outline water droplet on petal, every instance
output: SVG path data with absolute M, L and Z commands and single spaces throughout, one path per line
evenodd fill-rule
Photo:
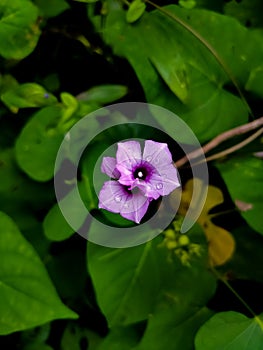
M 157 189 L 159 190 L 163 188 L 163 184 L 162 183 L 158 183 L 156 186 Z
M 167 178 L 167 174 L 163 174 L 161 175 L 163 179 Z
M 128 208 L 129 206 L 128 202 L 127 204 L 126 202 L 124 205 L 124 208 Z
M 155 164 L 158 164 L 159 162 L 159 158 L 155 158 L 154 161 Z
M 116 196 L 115 197 L 115 201 L 117 202 L 121 202 L 122 198 L 122 196 L 118 195 Z
M 146 161 L 150 162 L 152 159 L 152 157 L 151 156 L 147 156 L 146 159 Z

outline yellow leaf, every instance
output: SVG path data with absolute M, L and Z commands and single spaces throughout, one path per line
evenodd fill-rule
M 214 224 L 209 220 L 207 220 L 204 226 L 202 225 L 208 241 L 208 249 L 209 261 L 212 266 L 218 266 L 222 265 L 228 261 L 232 256 L 234 252 L 235 246 L 235 242 L 232 236 L 229 232 L 222 228 Z
M 231 234 L 224 229 L 215 225 L 211 220 L 209 213 L 210 210 L 224 201 L 223 194 L 219 188 L 212 186 L 208 186 L 207 197 L 203 206 L 203 208 L 199 208 L 201 213 L 197 221 L 202 226 L 207 238 L 209 246 L 208 250 L 210 262 L 213 266 L 218 266 L 223 264 L 230 259 L 233 254 L 235 247 L 235 242 Z M 198 207 L 202 205 L 203 201 L 201 200 L 207 185 L 199 178 L 195 178 L 188 181 L 186 184 L 182 193 L 181 200 L 178 213 L 182 215 L 190 214 L 197 211 Z M 170 200 L 172 207 L 178 207 L 179 194 L 174 190 Z M 193 188 L 197 189 L 195 198 L 192 198 Z M 191 208 L 189 206 L 192 199 Z

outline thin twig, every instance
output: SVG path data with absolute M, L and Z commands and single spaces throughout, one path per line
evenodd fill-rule
M 256 131 L 258 132 L 256 132 L 246 139 L 239 143 L 223 151 L 206 158 L 206 162 L 220 158 L 221 158 L 231 153 L 232 153 L 245 146 L 254 140 L 263 133 L 263 128 L 260 129 Z
M 148 3 L 173 20 L 175 21 L 183 27 L 197 39 L 201 42 L 203 46 L 205 46 L 214 57 L 218 63 L 222 68 L 234 85 L 243 102 L 247 109 L 250 115 L 253 116 L 253 114 L 249 105 L 243 93 L 242 92 L 236 79 L 229 68 L 221 57 L 211 44 L 197 31 L 194 29 L 180 18 L 168 11 L 162 7 L 156 4 L 150 0 L 145 0 L 146 3 Z
M 197 158 L 203 154 L 205 154 L 210 151 L 216 147 L 221 143 L 235 136 L 243 134 L 253 130 L 263 125 L 263 117 L 255 120 L 251 122 L 237 127 L 229 130 L 220 134 L 213 139 L 208 143 L 202 147 L 188 154 L 176 162 L 175 163 L 175 167 L 180 167 L 189 161 L 189 160 Z M 214 155 L 210 156 L 205 160 L 212 160 L 223 156 L 233 152 L 243 147 L 252 141 L 256 138 L 262 133 L 262 128 L 248 138 L 240 143 L 226 150 Z

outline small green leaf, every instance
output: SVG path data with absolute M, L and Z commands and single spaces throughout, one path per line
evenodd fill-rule
M 0 22 L 0 55 L 7 59 L 22 59 L 31 53 L 34 49 L 38 41 L 40 35 L 40 31 L 36 23 L 38 16 L 38 9 L 31 1 L 25 0 L 12 0 L 11 2 L 7 0 L 2 0 L 0 4 L 0 11 L 1 15 Z
M 57 16 L 66 10 L 70 7 L 68 3 L 64 0 L 33 0 L 40 10 L 44 17 L 48 18 Z
M 194 0 L 179 0 L 179 5 L 184 8 L 187 9 L 191 9 L 195 7 L 196 5 L 196 1 Z
M 50 210 L 46 216 L 44 220 L 43 225 L 44 232 L 47 238 L 53 241 L 61 241 L 66 239 L 73 235 L 75 231 L 67 222 L 62 213 L 57 203 Z M 87 202 L 87 206 L 88 210 L 92 209 L 97 208 L 97 203 L 94 203 L 93 191 L 91 194 L 89 187 L 88 180 L 83 174 L 82 176 L 82 182 L 80 182 L 78 189 L 80 193 L 85 198 Z M 80 216 L 77 203 L 78 199 L 74 190 L 72 190 L 61 200 L 62 204 L 64 200 L 71 203 L 71 214 L 80 222 L 80 226 L 84 223 L 85 217 Z M 76 181 L 74 178 L 72 181 Z
M 61 241 L 66 239 L 70 237 L 74 232 L 72 228 L 67 222 L 62 214 L 60 209 L 59 208 L 58 204 L 55 204 L 50 210 L 44 220 L 43 225 L 44 233 L 48 239 L 52 240 L 53 241 Z
M 26 83 L 15 87 L 7 91 L 1 95 L 1 99 L 6 106 L 10 108 L 10 110 L 16 113 L 20 108 L 37 107 L 41 107 L 53 104 L 57 102 L 57 100 L 55 96 L 49 93 L 41 86 L 37 84 L 33 83 Z
M 239 313 L 230 311 L 228 312 L 222 312 L 215 315 L 202 326 L 198 332 L 195 341 L 196 350 L 261 350 L 263 342 L 263 320 L 262 315 L 256 318 L 250 319 Z
M 126 19 L 128 23 L 133 23 L 139 19 L 143 14 L 145 12 L 146 6 L 143 0 L 134 0 L 130 5 L 126 15 Z
M 41 261 L 30 244 L 24 238 L 13 221 L 5 214 L 0 211 L 0 229 L 1 233 L 0 240 L 1 264 L 0 269 L 0 306 L 1 310 L 0 321 L 0 334 L 6 334 L 31 328 L 48 322 L 55 319 L 68 318 L 76 318 L 77 316 L 74 312 L 68 309 L 60 300 Z
M 96 86 L 90 89 L 86 92 L 80 94 L 78 98 L 80 100 L 98 103 L 101 104 L 106 104 L 117 100 L 123 97 L 127 94 L 127 87 L 122 85 L 99 85 L 101 86 Z
M 71 118 L 78 108 L 78 102 L 76 98 L 72 95 L 71 94 L 66 92 L 62 92 L 60 95 L 61 100 L 64 106 L 62 113 L 62 116 L 63 122 L 66 122 Z M 71 123 L 70 121 L 69 123 Z M 66 124 L 65 125 L 66 127 Z

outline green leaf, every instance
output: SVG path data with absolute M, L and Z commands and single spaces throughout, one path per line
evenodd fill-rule
M 15 148 L 17 161 L 22 170 L 26 172 L 30 177 L 38 181 L 48 181 L 53 177 L 55 160 L 60 145 L 63 139 L 64 132 L 58 127 L 62 114 L 62 109 L 58 106 L 49 106 L 51 107 L 46 107 L 34 114 L 31 120 L 26 124 L 17 140 Z
M 179 0 L 179 5 L 184 8 L 189 9 L 191 9 L 195 7 L 196 5 L 196 1 L 194 0 Z
M 138 332 L 134 329 L 135 328 L 131 326 L 129 327 L 121 327 L 112 329 L 105 339 L 103 340 L 101 344 L 98 348 L 98 350 L 126 350 L 137 349 L 135 346 L 137 343 L 139 339 Z
M 38 16 L 38 10 L 36 6 L 31 3 L 33 2 L 26 0 L 12 0 L 12 2 L 6 0 L 2 0 L 0 4 L 0 43 L 1 41 L 0 50 L 0 55 L 7 59 L 22 59 L 30 54 L 34 49 L 38 41 L 40 35 L 40 31 L 36 23 Z
M 113 249 L 99 246 L 89 243 L 88 248 L 88 268 L 93 280 L 99 304 L 108 321 L 110 327 L 118 325 L 126 325 L 147 319 L 150 312 L 153 307 L 160 285 L 158 266 L 158 262 L 155 256 L 156 252 L 152 249 L 152 245 L 157 243 L 153 241 L 136 247 L 124 249 Z
M 1 306 L 0 327 L 0 334 L 6 334 L 31 328 L 48 322 L 55 319 L 66 318 L 77 318 L 76 314 L 63 305 L 58 296 L 41 261 L 30 244 L 24 238 L 13 221 L 5 214 L 0 212 L 0 229 L 1 233 L 0 240 L 1 259 L 0 276 L 0 302 Z
M 219 170 L 226 184 L 233 201 L 240 201 L 245 203 L 249 209 L 241 210 L 241 214 L 253 229 L 263 234 L 262 219 L 263 205 L 262 182 L 263 162 L 262 160 L 252 156 L 239 156 L 241 157 L 231 158 L 224 162 L 217 162 L 216 166 Z
M 34 2 L 38 7 L 43 15 L 44 17 L 48 18 L 57 16 L 66 10 L 70 8 L 69 4 L 64 0 L 34 0 Z
M 172 301 L 172 295 L 171 300 L 157 309 L 149 320 L 146 331 L 138 347 L 134 348 L 137 350 L 142 350 L 146 349 L 157 350 L 169 349 L 174 350 L 180 349 L 189 350 L 193 349 L 194 338 L 197 331 L 203 323 L 213 315 L 213 312 L 205 307 L 201 308 L 190 306 L 187 308 L 185 304 L 182 306 Z M 191 304 L 194 299 L 194 295 L 191 296 Z M 173 297 L 176 298 L 176 293 Z M 189 310 L 193 310 L 190 313 Z
M 53 104 L 57 102 L 57 100 L 55 96 L 49 93 L 41 86 L 37 84 L 33 83 L 25 83 L 6 91 L 6 92 L 1 95 L 1 99 L 6 106 L 10 108 L 10 110 L 16 113 L 20 108 L 37 107 L 41 107 Z
M 230 311 L 219 313 L 214 316 L 201 327 L 197 334 L 195 341 L 196 350 L 261 350 L 263 342 L 263 330 L 262 315 L 256 318 L 250 319 L 239 313 Z
M 263 65 L 261 65 L 257 67 L 250 72 L 249 78 L 245 86 L 245 88 L 247 91 L 255 93 L 258 96 L 262 98 L 263 96 Z
M 231 71 L 231 78 L 226 73 L 209 50 L 191 33 L 166 15 L 157 11 L 146 13 L 136 25 L 131 26 L 125 22 L 125 12 L 115 4 L 109 10 L 105 25 L 104 36 L 106 42 L 112 46 L 115 54 L 127 58 L 134 69 L 144 89 L 148 102 L 157 104 L 165 107 L 179 115 L 192 129 L 201 142 L 205 141 L 228 129 L 246 122 L 248 114 L 247 108 L 241 99 L 224 87 L 232 81 L 233 75 L 241 87 L 245 85 L 252 70 L 262 64 L 263 52 L 261 34 L 247 30 L 234 19 L 211 11 L 196 9 L 188 10 L 172 5 L 162 8 L 172 16 L 177 17 L 199 33 L 213 47 L 227 71 Z M 155 117 L 168 131 L 169 123 L 162 124 L 162 118 Z M 227 117 L 231 109 L 231 118 Z M 245 41 L 247 45 L 243 45 Z
M 127 87 L 122 85 L 100 85 L 94 87 L 90 89 L 86 92 L 82 93 L 77 97 L 79 98 L 77 99 L 86 101 L 93 102 L 103 105 L 117 100 L 123 97 L 127 94 Z
M 66 239 L 73 235 L 74 231 L 74 230 L 67 222 L 62 214 L 60 209 L 59 208 L 58 204 L 55 204 L 50 210 L 46 216 L 43 223 L 44 234 L 45 234 L 47 238 L 53 241 L 61 241 Z
M 50 210 L 46 216 L 44 220 L 43 225 L 44 232 L 47 238 L 53 241 L 61 241 L 67 239 L 75 233 L 74 229 L 68 224 L 61 211 L 57 203 Z M 93 193 L 94 192 L 90 193 L 88 186 L 90 185 L 85 175 L 82 175 L 82 183 L 81 181 L 78 188 L 81 195 L 83 193 L 84 203 L 86 200 L 88 210 L 93 210 L 91 209 L 97 208 L 97 201 L 94 205 L 94 197 L 92 197 Z M 78 198 L 74 190 L 71 190 L 61 201 L 62 204 L 64 200 L 71 204 L 70 213 L 80 222 L 80 226 L 84 223 L 85 217 L 83 218 L 78 209 L 78 204 L 77 206 Z
M 158 237 L 151 241 L 139 246 L 123 249 L 112 249 L 88 243 L 88 268 L 93 281 L 99 305 L 106 317 L 110 327 L 129 325 L 130 324 L 145 320 L 153 314 L 157 304 L 161 305 L 165 303 L 166 307 L 174 303 L 180 314 L 183 313 L 187 318 L 187 313 L 192 314 L 194 309 L 189 308 L 189 304 L 194 303 L 194 305 L 203 306 L 214 292 L 215 286 L 215 282 L 212 276 L 207 272 L 205 268 L 207 256 L 205 252 L 205 238 L 200 229 L 196 225 L 193 233 L 193 237 L 197 237 L 204 246 L 203 255 L 193 260 L 191 268 L 183 266 L 177 258 L 173 261 L 167 248 L 161 244 L 163 237 Z M 197 284 L 201 288 L 196 288 Z
M 127 12 L 126 17 L 127 22 L 129 23 L 133 23 L 139 19 L 143 14 L 145 12 L 146 6 L 143 0 L 134 0 L 130 5 Z

